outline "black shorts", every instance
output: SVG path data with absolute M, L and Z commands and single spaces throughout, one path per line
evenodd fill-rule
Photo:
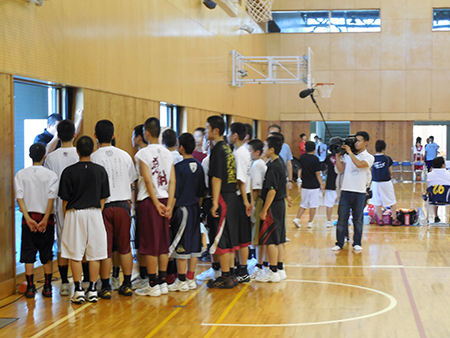
M 170 222 L 171 226 L 170 228 L 171 232 L 171 244 L 169 248 L 169 254 L 171 258 L 180 259 L 189 259 L 195 257 L 201 257 L 202 247 L 199 216 L 200 212 L 200 208 L 198 204 L 184 206 L 175 208 Z
M 252 239 L 252 230 L 250 217 L 247 216 L 242 196 L 238 196 L 238 202 L 237 209 L 236 213 L 238 214 L 239 234 L 239 246 L 242 248 L 248 247 L 251 243 Z M 246 194 L 249 201 L 250 201 L 250 194 Z
M 259 241 L 259 245 L 277 245 L 285 243 L 286 239 L 285 216 L 285 210 L 286 208 L 284 198 L 279 200 L 274 200 L 271 205 L 268 212 L 265 220 L 261 221 L 260 228 Z
M 39 250 L 40 260 L 43 265 L 52 260 L 53 256 L 52 249 L 54 242 L 54 220 L 53 215 L 50 215 L 47 227 L 45 233 L 35 232 L 31 232 L 23 217 L 22 222 L 22 231 L 21 254 L 20 262 L 27 264 L 34 264 L 36 260 L 36 255 Z M 44 215 L 39 213 L 30 212 L 30 217 L 38 223 L 41 221 Z

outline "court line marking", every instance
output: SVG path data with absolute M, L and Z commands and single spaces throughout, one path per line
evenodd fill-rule
M 179 307 L 177 308 L 170 314 L 147 335 L 146 338 L 152 337 L 153 336 L 168 322 L 180 311 L 185 308 L 184 306 L 188 304 L 204 287 L 205 286 L 203 286 L 199 288 L 186 299 L 186 300 L 180 305 L 184 307 Z
M 204 337 L 205 338 L 209 338 L 214 332 L 218 326 L 226 326 L 221 324 L 222 321 L 231 310 L 235 304 L 241 297 L 248 288 L 250 285 L 250 283 L 247 283 L 228 306 L 216 322 L 217 323 L 211 324 L 213 326 L 207 333 Z M 204 325 L 203 322 L 202 325 Z
M 415 266 L 393 265 L 369 265 L 365 266 L 343 265 L 313 265 L 291 264 L 284 264 L 285 267 L 298 268 L 359 268 L 382 269 L 398 269 L 402 268 L 407 269 L 450 269 L 450 266 Z M 211 266 L 211 264 L 201 263 L 196 266 Z
M 293 327 L 300 326 L 319 325 L 339 323 L 346 322 L 368 318 L 383 314 L 393 309 L 397 304 L 397 300 L 393 296 L 378 290 L 360 286 L 348 284 L 332 282 L 318 281 L 302 280 L 286 279 L 285 282 L 295 282 L 310 283 L 327 284 L 345 286 L 356 288 L 377 293 L 389 299 L 390 303 L 387 307 L 377 312 L 371 314 L 350 318 L 318 322 L 302 323 L 280 324 L 243 324 L 221 323 L 202 323 L 201 326 L 211 326 L 216 327 L 220 326 L 235 327 Z
M 88 307 L 94 303 L 88 303 L 81 306 L 81 307 L 62 318 L 51 325 L 40 331 L 31 337 L 31 338 L 35 338 L 40 337 L 60 324 L 65 321 L 76 315 L 78 313 L 84 310 Z

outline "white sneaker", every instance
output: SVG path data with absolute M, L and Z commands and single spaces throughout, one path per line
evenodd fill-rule
M 86 300 L 90 302 L 97 302 L 98 300 L 98 295 L 97 291 L 90 291 L 90 290 L 86 292 Z
M 269 271 L 265 274 L 255 279 L 258 282 L 280 282 L 281 280 L 279 272 L 273 272 L 273 271 L 269 269 Z
M 132 282 L 132 290 L 142 289 L 146 287 L 149 283 L 149 282 L 148 278 L 144 278 L 144 279 L 139 276 L 134 280 Z
M 198 280 L 202 281 L 206 281 L 210 279 L 214 279 L 214 280 L 221 276 L 221 270 L 214 270 L 212 267 L 205 271 L 195 277 Z
M 70 294 L 70 284 L 68 283 L 62 283 L 60 289 L 60 295 L 63 296 L 69 296 Z
M 168 290 L 172 292 L 180 291 L 181 292 L 186 292 L 190 290 L 189 285 L 187 280 L 185 281 L 181 281 L 177 278 L 174 283 L 169 286 L 168 285 Z
M 72 304 L 73 303 L 80 304 L 84 303 L 86 299 L 85 296 L 85 292 L 83 291 L 75 291 L 71 299 Z
M 264 270 L 259 268 L 259 267 L 256 266 L 253 270 L 251 274 L 250 275 L 251 279 L 255 279 L 260 276 L 260 275 L 264 273 Z
M 186 278 L 190 290 L 193 290 L 197 288 L 197 284 L 195 278 L 192 279 Z
M 356 251 L 362 251 L 363 249 L 360 245 L 356 245 L 352 248 Z
M 120 277 L 115 277 L 111 276 L 111 286 L 113 291 L 114 289 L 114 291 L 119 289 L 120 285 Z
M 314 226 L 314 222 L 308 222 L 307 227 L 309 228 L 313 228 Z
M 280 280 L 284 280 L 287 279 L 287 275 L 285 270 L 283 268 L 282 270 L 278 270 L 278 272 L 280 276 Z
M 285 242 L 290 242 L 291 241 L 287 236 L 285 239 Z
M 294 218 L 293 223 L 294 221 L 294 223 L 297 228 L 301 228 L 300 219 L 298 218 Z
M 135 294 L 141 296 L 148 296 L 157 297 L 161 295 L 160 285 L 156 285 L 152 287 L 148 284 L 147 285 L 145 288 L 143 288 L 136 290 Z
M 336 245 L 330 250 L 335 251 L 340 251 L 341 249 L 342 248 L 337 245 Z
M 331 221 L 327 221 L 326 223 L 326 227 L 329 228 L 333 227 L 333 223 Z
M 169 292 L 168 288 L 168 284 L 165 282 L 159 285 L 161 294 L 168 294 Z

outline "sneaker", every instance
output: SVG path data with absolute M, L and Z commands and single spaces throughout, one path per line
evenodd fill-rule
M 95 291 L 88 290 L 86 293 L 86 300 L 92 303 L 97 302 L 98 300 L 98 293 L 99 292 Z
M 148 284 L 147 285 L 145 288 L 138 289 L 135 293 L 140 296 L 148 296 L 157 297 L 161 295 L 160 285 L 156 285 L 152 287 Z
M 333 223 L 331 221 L 327 221 L 326 223 L 326 227 L 329 228 L 333 227 Z
M 45 283 L 43 289 L 42 293 L 44 297 L 46 297 L 51 298 L 52 296 L 52 286 L 50 285 L 45 285 Z
M 142 289 L 146 287 L 149 283 L 149 282 L 148 278 L 141 278 L 140 276 L 133 280 L 132 283 L 132 290 Z
M 60 295 L 63 296 L 69 296 L 70 294 L 70 284 L 68 283 L 62 283 L 60 289 Z
M 191 279 L 187 278 L 186 281 L 187 279 L 188 285 L 190 290 L 193 290 L 197 288 L 197 284 L 195 278 Z
M 212 267 L 207 270 L 196 276 L 196 279 L 202 281 L 204 281 L 212 279 L 216 279 L 221 276 L 221 270 L 214 270 Z
M 285 242 L 290 242 L 291 241 L 287 236 L 285 239 Z
M 35 285 L 28 285 L 25 293 L 26 298 L 34 298 L 36 294 L 36 289 Z
M 111 276 L 111 284 L 112 290 L 116 291 L 117 290 L 120 288 L 120 277 L 115 277 Z
M 330 250 L 335 251 L 340 251 L 342 248 L 340 246 L 336 245 Z
M 127 285 L 123 285 L 118 288 L 118 292 L 120 295 L 127 296 L 132 296 L 133 294 L 131 287 Z
M 269 271 L 265 274 L 255 279 L 258 282 L 280 282 L 281 280 L 281 278 L 279 272 L 273 272 L 273 271 L 269 269 Z
M 344 239 L 344 243 L 350 242 L 349 241 L 349 237 L 347 236 L 346 235 Z
M 300 219 L 298 218 L 294 218 L 293 222 L 297 228 L 301 228 Z
M 308 222 L 307 227 L 309 228 L 313 228 L 314 226 L 314 222 L 312 221 L 310 222 Z
M 75 291 L 71 299 L 72 304 L 73 303 L 80 304 L 84 303 L 86 299 L 85 296 L 85 292 L 83 291 Z
M 434 219 L 435 223 L 440 223 L 441 220 L 440 219 L 437 215 Z
M 168 294 L 169 292 L 168 288 L 168 284 L 165 282 L 159 285 L 160 286 L 160 290 L 161 294 Z
M 251 278 L 249 274 L 245 274 L 244 276 L 237 276 L 237 279 L 238 283 L 249 283 L 251 280 Z
M 169 286 L 168 289 L 169 291 L 176 292 L 176 291 L 185 292 L 189 291 L 189 285 L 187 280 L 185 281 L 181 281 L 177 278 L 174 283 Z
M 98 296 L 103 299 L 111 299 L 111 292 L 112 290 L 108 288 L 104 288 L 106 289 L 102 289 L 98 292 Z
M 280 280 L 284 280 L 287 279 L 287 275 L 285 270 L 283 268 L 282 270 L 278 270 L 278 272 L 280 276 Z
M 252 280 L 256 278 L 262 274 L 264 273 L 264 269 L 260 269 L 259 267 L 255 267 L 252 272 L 250 276 Z
M 207 287 L 210 288 L 229 289 L 234 288 L 235 286 L 232 277 L 227 277 L 221 276 L 214 280 L 210 279 L 207 283 Z
M 361 251 L 364 249 L 359 245 L 354 245 L 353 248 L 355 251 Z
M 230 277 L 233 282 L 233 287 L 237 286 L 239 283 L 236 275 L 233 275 Z

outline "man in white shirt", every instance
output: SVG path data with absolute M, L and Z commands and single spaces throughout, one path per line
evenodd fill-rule
M 349 145 L 343 145 L 342 147 L 347 153 L 344 157 L 339 153 L 336 154 L 336 165 L 337 171 L 343 175 L 339 205 L 338 210 L 338 220 L 336 232 L 337 241 L 335 246 L 331 250 L 338 251 L 343 248 L 345 237 L 348 232 L 348 221 L 351 209 L 352 210 L 354 229 L 354 236 L 353 247 L 356 252 L 362 251 L 361 242 L 363 227 L 363 210 L 365 205 L 366 195 L 366 190 L 368 182 L 367 178 L 374 161 L 374 156 L 368 153 L 366 149 L 370 138 L 368 133 L 364 131 L 356 132 L 355 155 Z
M 432 186 L 450 186 L 450 172 L 448 172 L 445 166 L 445 159 L 442 157 L 437 157 L 432 160 L 432 164 L 433 168 L 427 175 L 426 183 L 428 188 Z M 437 215 L 437 211 L 438 207 L 436 204 L 435 209 L 435 222 L 438 223 L 440 222 L 440 218 Z

